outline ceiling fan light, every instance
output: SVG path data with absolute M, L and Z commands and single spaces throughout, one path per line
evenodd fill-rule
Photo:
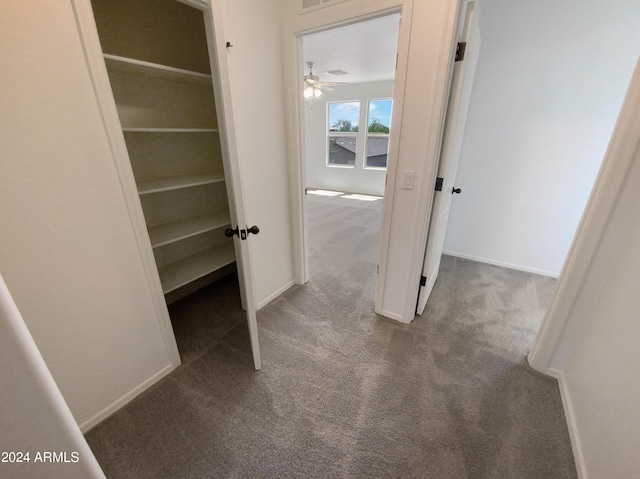
M 314 94 L 313 89 L 312 87 L 307 87 L 306 89 L 305 87 L 303 94 L 305 98 L 311 98 L 313 95 Z
M 317 98 L 318 98 L 322 95 L 322 91 L 318 88 L 315 88 L 313 92 L 313 95 Z

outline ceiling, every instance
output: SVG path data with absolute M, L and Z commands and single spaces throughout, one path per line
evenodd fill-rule
M 304 74 L 308 73 L 305 62 L 314 61 L 313 73 L 319 76 L 321 81 L 329 82 L 333 81 L 340 82 L 358 83 L 387 80 L 393 80 L 395 73 L 397 43 L 400 18 L 400 13 L 303 36 L 303 50 L 305 70 Z M 334 76 L 327 72 L 339 69 L 346 71 L 347 75 Z

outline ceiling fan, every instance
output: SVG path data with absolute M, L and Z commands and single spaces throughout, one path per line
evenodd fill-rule
M 317 98 L 321 96 L 323 91 L 333 91 L 335 86 L 346 85 L 350 84 L 346 82 L 322 82 L 319 80 L 319 76 L 313 74 L 312 69 L 315 63 L 308 60 L 307 65 L 310 73 L 304 76 L 304 97 L 308 99 L 313 97 Z

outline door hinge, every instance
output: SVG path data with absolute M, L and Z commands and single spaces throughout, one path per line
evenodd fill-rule
M 420 286 L 426 286 L 426 282 L 427 278 L 426 276 L 421 276 L 420 279 Z
M 438 177 L 436 178 L 435 191 L 442 191 L 443 183 L 443 179 L 442 177 Z
M 462 61 L 464 60 L 464 58 L 466 47 L 466 42 L 459 42 L 457 45 L 455 58 L 455 62 Z
M 379 265 L 377 265 L 377 274 L 379 274 Z

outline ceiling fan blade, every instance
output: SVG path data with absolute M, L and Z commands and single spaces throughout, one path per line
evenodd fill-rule
M 334 88 L 331 87 L 326 85 L 321 85 L 318 87 L 322 90 L 327 91 L 334 91 Z

